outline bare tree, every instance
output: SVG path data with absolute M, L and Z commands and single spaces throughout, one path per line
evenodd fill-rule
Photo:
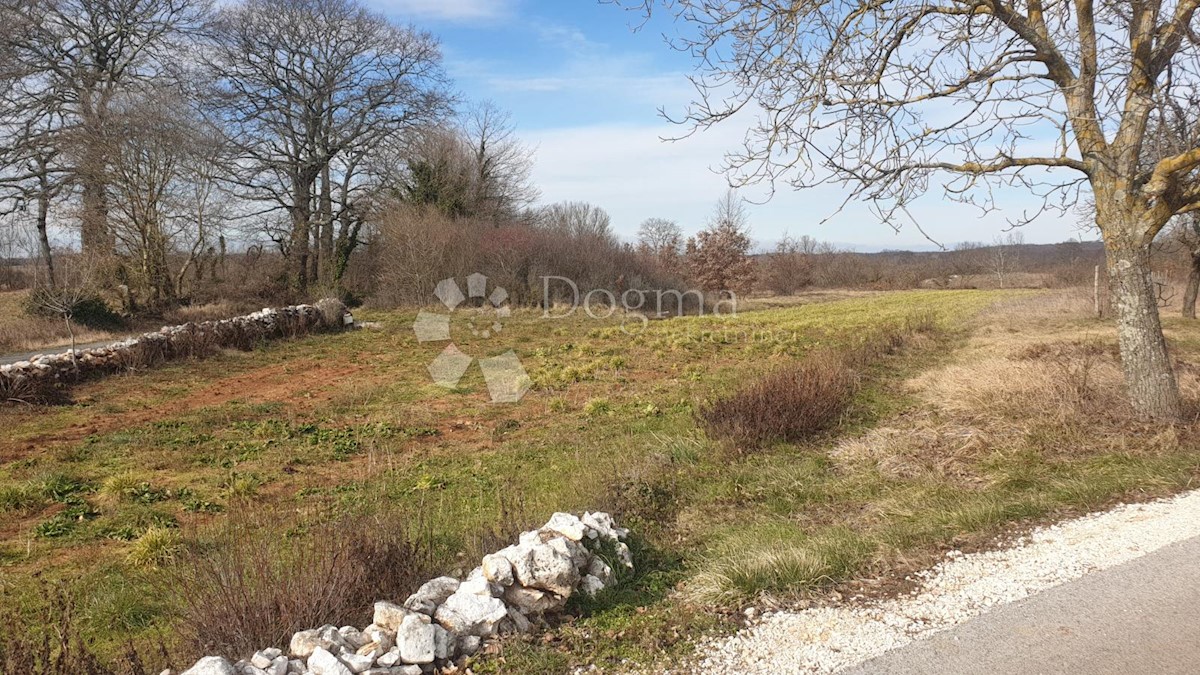
M 1200 294 L 1200 212 L 1180 216 L 1170 230 L 1170 240 L 1183 254 L 1188 263 L 1188 274 L 1182 306 L 1182 317 L 1188 319 L 1195 319 L 1197 299 Z
M 0 131 L 4 136 L 10 175 L 34 183 L 25 189 L 39 201 L 39 215 L 60 192 L 64 173 L 80 186 L 82 201 L 80 212 L 82 247 L 89 255 L 110 253 L 114 242 L 108 226 L 109 126 L 113 105 L 124 95 L 166 75 L 178 57 L 177 43 L 200 17 L 201 4 L 193 0 L 7 0 L 0 4 L 0 24 L 9 28 L 0 34 L 3 63 L 0 67 Z
M 671 255 L 677 254 L 682 248 L 683 237 L 681 227 L 674 221 L 662 218 L 648 218 L 639 225 L 637 237 L 639 248 L 655 255 L 660 255 L 664 253 Z
M 1008 277 L 1017 270 L 1019 263 L 1020 248 L 1024 243 L 1023 235 L 1019 232 L 1010 232 L 1004 235 L 999 235 L 995 237 L 989 250 L 989 265 L 996 278 L 1000 288 L 1006 288 Z
M 763 280 L 769 289 L 780 295 L 789 294 L 813 284 L 816 256 L 835 253 L 833 246 L 818 241 L 810 236 L 806 235 L 796 238 L 785 235 L 776 245 L 775 249 L 765 257 L 763 264 Z
M 112 123 L 112 147 L 106 151 L 110 158 L 110 227 L 125 265 L 120 269 L 124 282 L 137 290 L 151 308 L 176 302 L 186 274 L 203 250 L 213 244 L 221 229 L 216 222 L 223 207 L 214 198 L 215 174 L 226 167 L 218 135 L 188 111 L 187 102 L 180 100 L 176 92 L 163 90 L 114 108 Z M 185 261 L 175 270 L 172 259 L 182 253 Z
M 335 241 L 340 240 L 344 262 L 358 242 L 353 230 L 364 209 L 354 200 L 364 178 L 368 152 L 391 136 L 445 116 L 449 103 L 438 44 L 431 34 L 393 24 L 352 0 L 249 0 L 220 10 L 203 57 L 215 80 L 217 116 L 226 122 L 230 139 L 240 151 L 239 165 L 245 169 L 236 181 L 269 209 L 284 209 L 290 217 L 290 231 L 278 243 L 289 260 L 294 289 L 305 293 L 311 281 L 333 284 Z
M 727 167 L 735 184 L 782 178 L 797 189 L 836 180 L 872 202 L 886 221 L 896 223 L 912 200 L 938 182 L 949 197 L 996 209 L 990 188 L 1002 183 L 1043 196 L 1045 208 L 1070 208 L 1082 189 L 1090 189 L 1106 247 L 1126 384 L 1131 405 L 1143 415 L 1171 420 L 1181 415 L 1180 395 L 1162 332 L 1149 266 L 1150 243 L 1174 215 L 1200 209 L 1200 147 L 1194 146 L 1147 161 L 1147 132 L 1165 105 L 1200 85 L 1200 44 L 1194 22 L 1200 0 L 1141 0 L 1133 3 L 1084 0 L 902 0 L 886 3 L 803 0 L 785 3 L 756 0 L 626 0 L 648 12 L 660 5 L 688 23 L 690 33 L 675 45 L 698 58 L 698 99 L 681 120 L 701 129 L 729 119 L 741 111 L 759 114 L 743 148 L 730 156 Z M 1014 219 L 1028 222 L 1038 214 L 1028 212 Z
M 570 235 L 584 240 L 591 239 L 608 244 L 616 244 L 616 238 L 612 231 L 610 215 L 602 208 L 585 202 L 560 202 L 541 208 L 539 220 L 542 226 L 548 230 Z
M 55 266 L 49 235 L 51 206 L 61 194 L 69 189 L 69 171 L 58 161 L 61 154 L 58 149 L 43 136 L 27 128 L 20 133 L 21 140 L 0 150 L 0 166 L 8 167 L 8 171 L 0 176 L 0 214 L 10 214 L 28 211 L 32 204 L 38 243 L 38 256 L 42 261 L 46 274 L 46 282 L 52 289 L 56 284 Z
M 541 192 L 530 182 L 533 163 L 533 150 L 518 140 L 510 114 L 490 101 L 485 101 L 469 108 L 463 122 L 463 133 L 469 145 L 473 160 L 476 213 L 486 218 L 511 220 L 522 210 L 537 200 Z
M 73 366 L 78 367 L 74 320 L 76 312 L 80 311 L 84 304 L 96 300 L 97 269 L 99 257 L 83 254 L 74 257 L 70 264 L 65 267 L 56 286 L 38 285 L 32 291 L 31 302 L 42 311 L 61 318 L 64 322 L 70 341 L 70 352 Z

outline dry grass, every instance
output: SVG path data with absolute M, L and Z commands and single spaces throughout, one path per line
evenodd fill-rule
M 0 353 L 15 353 L 67 346 L 71 343 L 69 334 L 63 321 L 47 317 L 31 316 L 25 312 L 24 304 L 28 291 L 14 291 L 0 292 Z M 78 325 L 74 327 L 77 344 L 119 339 L 117 334 L 105 331 L 93 330 Z
M 972 490 L 988 483 L 983 467 L 996 458 L 1035 452 L 1038 461 L 1129 453 L 1169 453 L 1181 449 L 1196 432 L 1194 421 L 1168 430 L 1138 420 L 1124 398 L 1124 383 L 1114 329 L 1109 322 L 1095 320 L 1088 288 L 1061 290 L 1002 302 L 980 315 L 970 341 L 951 361 L 910 378 L 904 387 L 920 404 L 903 415 L 857 437 L 841 439 L 830 451 L 830 456 L 843 465 L 869 468 L 892 478 L 945 480 Z M 1177 360 L 1176 373 L 1185 398 L 1193 407 L 1200 399 L 1200 368 L 1185 354 Z

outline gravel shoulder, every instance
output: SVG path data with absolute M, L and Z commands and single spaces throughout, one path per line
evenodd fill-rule
M 745 673 L 829 673 L 844 670 L 886 653 L 958 626 L 992 609 L 1009 604 L 1082 577 L 1132 561 L 1176 543 L 1200 536 L 1200 490 L 1145 504 L 1131 504 L 1035 530 L 1009 548 L 966 555 L 952 551 L 942 563 L 915 576 L 921 585 L 909 595 L 885 600 L 770 614 L 733 636 L 702 645 L 698 661 L 698 672 Z
M 1142 557 L 993 610 L 969 622 L 885 654 L 842 672 L 846 675 L 922 675 L 935 672 L 988 675 L 1049 675 L 1155 673 L 1161 675 L 1195 674 L 1200 658 L 1200 589 L 1200 537 L 1167 546 Z

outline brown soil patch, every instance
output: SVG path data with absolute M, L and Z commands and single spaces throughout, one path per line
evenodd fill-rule
M 360 375 L 370 368 L 367 364 L 334 363 L 306 360 L 264 366 L 218 379 L 211 384 L 188 394 L 135 410 L 117 413 L 90 411 L 89 419 L 30 438 L 16 440 L 0 439 L 0 462 L 15 461 L 34 452 L 81 441 L 88 436 L 136 426 L 236 400 L 258 403 L 280 402 L 294 410 L 308 410 L 333 398 L 339 390 L 339 383 L 346 378 Z

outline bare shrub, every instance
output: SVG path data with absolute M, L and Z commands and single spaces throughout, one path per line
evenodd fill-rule
M 858 387 L 858 378 L 840 356 L 827 352 L 818 352 L 797 363 L 776 370 L 729 396 L 717 400 L 701 408 L 698 413 L 700 422 L 710 437 L 727 439 L 741 448 L 757 447 L 773 442 L 799 440 L 832 426 L 848 407 Z
M 409 528 L 401 518 L 380 516 L 337 520 L 305 531 L 301 528 L 275 528 L 272 523 L 234 522 L 213 541 L 188 548 L 169 576 L 169 583 L 182 608 L 179 629 L 183 642 L 197 654 L 243 655 L 270 644 L 285 649 L 293 632 L 326 624 L 369 624 L 373 602 L 380 598 L 404 599 L 438 571 L 433 548 L 426 536 Z

